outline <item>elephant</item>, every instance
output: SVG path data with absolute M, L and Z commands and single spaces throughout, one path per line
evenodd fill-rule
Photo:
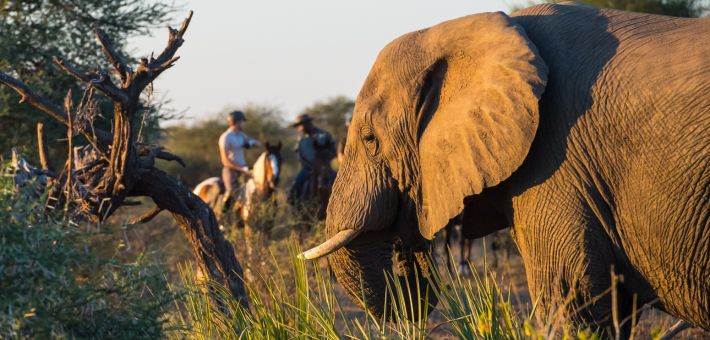
M 571 316 L 573 322 L 607 328 L 614 308 L 621 320 L 632 312 L 635 293 L 638 307 L 646 303 L 710 332 L 710 109 L 710 19 L 688 19 L 604 9 L 572 2 L 536 5 L 510 15 L 501 12 L 470 15 L 401 36 L 387 45 L 379 54 L 357 98 L 344 157 L 328 206 L 325 243 L 300 255 L 307 260 L 328 254 L 337 279 L 354 302 L 383 318 L 396 304 L 386 304 L 387 275 L 398 278 L 417 303 L 438 304 L 426 280 L 431 270 L 426 260 L 432 238 L 450 219 L 463 211 L 463 236 L 474 239 L 508 227 L 523 259 L 532 299 L 540 301 L 543 310 L 571 294 L 570 310 L 589 304 Z M 612 272 L 625 278 L 618 285 L 616 305 L 605 291 L 612 285 Z M 425 315 L 415 309 L 406 316 L 414 320 Z M 393 269 L 393 254 L 399 270 Z

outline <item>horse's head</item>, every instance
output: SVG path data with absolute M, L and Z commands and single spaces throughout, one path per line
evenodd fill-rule
M 333 143 L 328 139 L 323 143 L 318 143 L 318 141 L 314 139 L 313 144 L 315 153 L 314 154 L 314 160 L 313 164 L 314 170 L 314 174 L 318 179 L 319 187 L 330 188 L 334 179 L 332 176 L 332 171 L 331 162 L 335 155 L 333 153 Z
M 313 145 L 315 153 L 314 158 L 314 166 L 317 168 L 330 168 L 330 163 L 333 158 L 332 149 L 332 142 L 328 139 L 322 144 L 318 143 L 317 139 L 313 139 Z
M 270 145 L 267 141 L 265 144 L 265 149 L 266 159 L 268 159 L 268 164 L 271 170 L 269 173 L 267 180 L 271 188 L 275 189 L 279 182 L 280 172 L 282 161 L 281 151 L 282 147 L 282 143 L 280 140 L 277 145 Z

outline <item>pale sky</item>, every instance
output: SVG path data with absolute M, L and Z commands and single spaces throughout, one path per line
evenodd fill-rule
M 187 117 L 198 119 L 211 116 L 227 106 L 242 105 L 250 102 L 280 106 L 288 120 L 292 120 L 299 112 L 316 101 L 343 94 L 355 99 L 379 52 L 387 43 L 406 33 L 435 25 L 441 22 L 476 13 L 499 11 L 509 12 L 511 5 L 520 2 L 499 0 L 408 0 L 353 1 L 337 0 L 269 0 L 237 1 L 205 0 L 179 1 L 175 4 L 184 6 L 184 11 L 177 13 L 169 25 L 178 28 L 190 9 L 195 13 L 185 37 L 185 42 L 177 53 L 181 58 L 172 69 L 165 71 L 155 83 L 155 91 L 165 92 L 172 101 L 171 107 L 181 111 L 187 109 Z M 152 30 L 152 37 L 134 38 L 130 45 L 137 56 L 144 56 L 153 51 L 159 54 L 167 43 L 167 28 Z

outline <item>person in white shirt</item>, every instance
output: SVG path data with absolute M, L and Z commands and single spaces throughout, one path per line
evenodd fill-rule
M 221 159 L 223 165 L 222 178 L 226 190 L 225 195 L 225 203 L 231 196 L 235 195 L 237 190 L 241 188 L 243 179 L 243 175 L 249 171 L 244 156 L 244 150 L 256 146 L 262 146 L 258 140 L 250 139 L 243 131 L 246 124 L 246 117 L 242 111 L 234 111 L 229 114 L 228 119 L 230 126 L 219 138 L 219 144 Z M 224 208 L 228 209 L 230 205 L 225 204 Z

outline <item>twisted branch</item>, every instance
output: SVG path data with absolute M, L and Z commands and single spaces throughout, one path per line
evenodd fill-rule
M 110 61 L 121 80 L 122 85 L 126 88 L 128 79 L 132 73 L 132 70 L 128 67 L 125 64 L 121 59 L 112 46 L 105 35 L 104 31 L 96 27 L 94 30 L 95 35 L 99 41 L 104 52 Z
M 187 19 L 185 19 L 180 29 L 178 31 L 168 26 L 169 34 L 169 40 L 167 46 L 157 58 L 150 57 L 150 59 L 146 58 L 141 59 L 141 63 L 134 75 L 133 83 L 141 90 L 156 78 L 164 71 L 173 66 L 174 64 L 179 58 L 174 56 L 178 49 L 184 42 L 183 37 L 190 23 L 193 13 L 191 10 Z
M 147 223 L 149 222 L 161 212 L 165 209 L 163 209 L 157 206 L 152 209 L 144 214 L 130 221 L 129 224 L 136 224 L 140 223 L 142 224 Z
M 179 163 L 182 167 L 186 167 L 186 165 L 182 158 L 169 152 L 165 151 L 163 147 L 156 148 L 154 149 L 144 148 L 140 149 L 139 154 L 141 156 L 154 158 L 147 163 L 145 159 L 143 162 L 143 167 L 152 167 L 154 164 L 154 159 L 161 159 L 169 161 L 175 161 Z M 150 155 L 157 149 L 157 152 L 152 156 Z
M 679 333 L 687 329 L 692 328 L 693 328 L 693 326 L 687 322 L 683 320 L 680 320 L 665 332 L 659 338 L 659 340 L 669 340 L 676 336 Z
M 68 117 L 66 112 L 42 97 L 38 95 L 23 83 L 20 81 L 0 71 L 0 83 L 8 86 L 12 88 L 22 96 L 20 103 L 28 103 L 36 107 L 49 114 L 67 126 L 69 125 Z M 81 129 L 81 133 L 91 140 L 95 137 L 103 143 L 110 144 L 113 139 L 113 134 L 99 129 L 92 129 L 89 125 Z
M 40 159 L 41 165 L 43 169 L 54 172 L 54 169 L 52 165 L 51 161 L 49 157 L 49 152 L 48 150 L 46 134 L 44 132 L 42 123 L 38 123 L 37 128 L 38 136 L 38 140 Z
M 182 160 L 182 158 L 178 156 L 165 151 L 161 151 L 157 154 L 156 158 L 165 160 L 170 161 L 175 161 L 179 163 L 183 168 L 186 167 L 186 163 Z
M 147 222 L 164 209 L 170 211 L 190 242 L 202 272 L 218 282 L 238 299 L 243 307 L 248 309 L 247 296 L 242 279 L 243 272 L 230 243 L 224 239 L 214 213 L 204 201 L 194 194 L 179 181 L 154 167 L 155 159 L 176 161 L 185 166 L 181 158 L 166 151 L 161 147 L 139 149 L 133 139 L 133 123 L 143 89 L 165 70 L 173 66 L 178 57 L 173 56 L 184 41 L 183 37 L 192 17 L 192 11 L 179 30 L 169 29 L 170 35 L 167 47 L 157 58 L 144 59 L 134 73 L 120 59 L 102 30 L 94 31 L 105 53 L 121 78 L 122 89 L 116 87 L 107 73 L 98 68 L 95 72 L 81 73 L 67 62 L 59 58 L 54 59 L 65 71 L 116 102 L 114 109 L 113 133 L 94 129 L 91 124 L 82 124 L 79 130 L 91 140 L 97 140 L 110 147 L 103 151 L 94 146 L 95 151 L 77 158 L 77 165 L 72 171 L 71 158 L 63 176 L 52 187 L 71 186 L 64 199 L 77 203 L 70 219 L 87 217 L 95 221 L 103 221 L 122 205 L 132 205 L 140 202 L 125 201 L 127 197 L 150 196 L 157 206 L 133 222 Z M 22 95 L 23 100 L 43 110 L 67 125 L 74 125 L 65 111 L 37 95 L 21 82 L 0 72 L 0 84 L 6 84 Z M 69 139 L 74 134 L 70 128 Z M 54 208 L 47 202 L 47 208 Z
M 126 103 L 129 101 L 129 97 L 124 90 L 118 88 L 113 82 L 105 71 L 103 71 L 99 68 L 93 72 L 82 73 L 69 63 L 61 58 L 54 55 L 54 60 L 61 68 L 74 77 L 90 86 L 92 86 L 104 95 L 114 101 L 122 103 Z
M 134 188 L 132 195 L 141 196 L 150 196 L 158 207 L 169 211 L 181 227 L 190 241 L 197 260 L 203 273 L 207 273 L 210 278 L 221 283 L 223 287 L 230 291 L 243 307 L 248 309 L 247 296 L 245 288 L 242 281 L 243 273 L 241 266 L 235 255 L 233 246 L 223 236 L 213 212 L 203 200 L 194 194 L 183 184 L 159 169 L 151 168 L 142 173 Z

